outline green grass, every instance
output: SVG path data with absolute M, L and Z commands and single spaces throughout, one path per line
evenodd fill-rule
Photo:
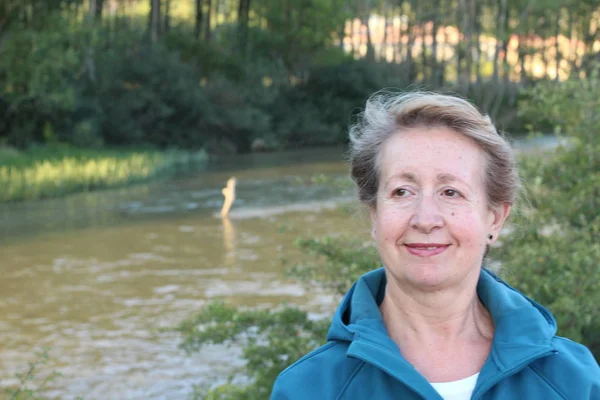
M 102 150 L 80 149 L 65 147 L 41 147 L 21 152 L 13 149 L 0 147 L 0 202 L 10 202 L 63 196 L 74 193 L 121 186 L 143 181 L 176 171 L 180 167 L 202 162 L 206 159 L 206 154 L 202 152 L 193 153 L 175 150 L 164 151 L 150 150 Z

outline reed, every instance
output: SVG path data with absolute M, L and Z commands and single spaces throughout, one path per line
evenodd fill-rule
M 0 202 L 10 202 L 63 196 L 69 194 L 106 188 L 111 188 L 148 180 L 166 174 L 173 173 L 179 169 L 206 161 L 206 154 L 202 152 L 189 152 L 174 150 L 165 151 L 147 150 L 94 150 L 63 148 L 41 148 L 22 152 L 7 148 L 0 148 Z

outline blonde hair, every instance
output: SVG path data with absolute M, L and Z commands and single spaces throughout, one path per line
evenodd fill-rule
M 388 93 L 379 91 L 367 101 L 365 109 L 359 116 L 358 120 L 350 129 L 350 150 L 351 176 L 357 186 L 360 201 L 371 207 L 375 207 L 379 181 L 379 157 L 382 147 L 391 136 L 413 128 L 446 127 L 473 140 L 484 151 L 487 162 L 485 170 L 485 185 L 489 206 L 498 206 L 505 203 L 515 204 L 520 188 L 520 181 L 513 152 L 507 140 L 499 133 L 489 117 L 480 113 L 478 109 L 466 100 L 455 96 L 428 92 Z

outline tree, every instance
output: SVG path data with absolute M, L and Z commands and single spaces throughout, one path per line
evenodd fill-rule
M 204 24 L 204 40 L 208 43 L 211 39 L 211 19 L 213 8 L 212 0 L 205 0 L 206 8 L 206 16 Z
M 242 54 L 246 53 L 247 44 L 248 28 L 249 17 L 250 7 L 250 0 L 239 0 L 238 11 L 238 32 L 239 48 Z
M 284 64 L 290 73 L 303 73 L 311 66 L 314 54 L 334 44 L 334 33 L 339 31 L 340 27 L 344 25 L 349 15 L 338 7 L 339 0 L 304 0 L 300 1 L 288 0 L 273 1 L 265 0 L 255 0 L 256 10 L 259 19 L 264 19 L 269 35 L 264 45 L 268 46 L 270 55 L 275 57 Z
M 150 6 L 151 4 L 150 11 L 150 36 L 153 43 L 157 42 L 160 34 L 161 16 L 161 0 L 150 0 Z
M 195 18 L 194 33 L 196 38 L 199 40 L 202 32 L 203 14 L 203 0 L 195 0 Z

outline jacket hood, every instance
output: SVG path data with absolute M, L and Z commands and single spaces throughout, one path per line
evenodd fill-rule
M 501 371 L 510 369 L 535 355 L 553 350 L 551 342 L 556 333 L 556 321 L 549 311 L 510 286 L 490 271 L 482 268 L 477 286 L 478 295 L 494 321 L 495 329 L 491 355 L 496 367 Z M 381 268 L 363 275 L 352 287 L 344 298 L 335 314 L 327 337 L 328 341 L 343 341 L 352 342 L 360 338 L 368 337 L 377 342 L 378 346 L 399 353 L 397 346 L 389 337 L 379 307 L 383 299 L 386 283 L 385 269 Z

